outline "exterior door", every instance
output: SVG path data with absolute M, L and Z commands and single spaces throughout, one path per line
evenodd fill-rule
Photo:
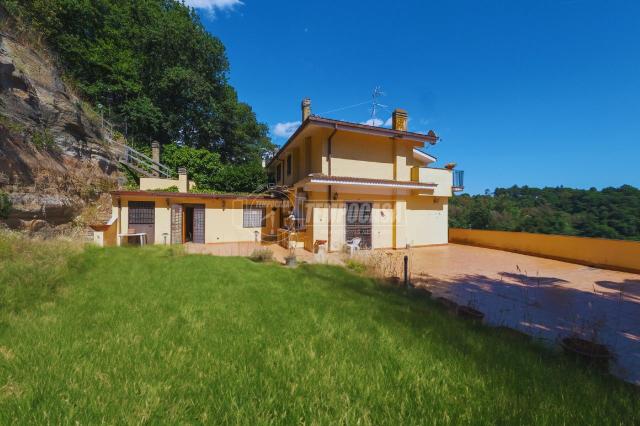
M 357 237 L 361 238 L 360 248 L 365 249 L 372 249 L 372 203 L 368 202 L 346 202 L 346 239 L 350 240 Z
M 204 244 L 205 242 L 205 209 L 204 205 L 195 205 L 193 211 L 193 243 Z
M 147 243 L 152 244 L 155 242 L 155 202 L 131 201 L 128 204 L 128 233 L 142 233 L 146 234 L 146 239 Z M 135 238 L 131 237 L 131 241 L 139 242 L 139 238 Z
M 178 204 L 173 204 L 171 207 L 171 244 L 181 244 L 183 241 L 183 210 L 182 205 Z

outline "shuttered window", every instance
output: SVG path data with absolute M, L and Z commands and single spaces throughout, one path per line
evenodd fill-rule
M 154 224 L 154 209 L 155 205 L 154 202 L 148 202 L 130 201 L 128 204 L 128 224 Z
M 264 226 L 265 216 L 265 208 L 257 206 L 244 206 L 243 213 L 243 228 L 258 228 Z

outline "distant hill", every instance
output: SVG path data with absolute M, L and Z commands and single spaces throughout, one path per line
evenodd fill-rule
M 466 194 L 452 198 L 450 204 L 450 226 L 458 228 L 515 231 L 549 234 L 556 234 L 631 240 L 640 240 L 640 190 L 630 185 L 624 185 L 618 188 L 591 189 L 587 190 L 560 187 L 554 188 L 535 188 L 514 186 L 510 188 L 497 188 L 493 194 L 471 196 Z

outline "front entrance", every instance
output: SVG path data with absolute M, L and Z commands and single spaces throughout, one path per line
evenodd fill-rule
M 360 249 L 372 249 L 372 203 L 368 202 L 346 202 L 346 239 L 351 240 L 357 237 L 361 238 Z
M 171 206 L 171 244 L 190 242 L 204 244 L 205 240 L 205 209 L 204 205 L 196 204 L 175 204 Z

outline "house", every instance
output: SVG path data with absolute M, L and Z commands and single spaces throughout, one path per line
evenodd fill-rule
M 408 244 L 415 246 L 446 244 L 448 240 L 448 200 L 454 192 L 462 189 L 462 172 L 453 170 L 454 164 L 444 168 L 430 167 L 437 159 L 424 151 L 425 146 L 434 145 L 437 141 L 436 133 L 421 134 L 408 131 L 408 116 L 406 111 L 398 109 L 393 112 L 391 129 L 329 119 L 312 115 L 310 99 L 302 101 L 302 124 L 268 163 L 269 178 L 274 188 L 286 188 L 290 195 L 298 232 L 297 239 L 310 251 L 318 241 L 326 242 L 329 251 L 341 250 L 347 241 L 360 237 L 361 248 L 405 248 Z M 280 217 L 286 217 L 290 212 L 282 211 Z
M 277 241 L 286 246 L 302 247 L 311 251 L 323 244 L 329 251 L 342 250 L 347 242 L 357 238 L 362 249 L 391 248 L 444 244 L 448 243 L 448 200 L 456 190 L 462 190 L 462 171 L 453 170 L 453 165 L 443 168 L 431 167 L 437 159 L 424 151 L 425 146 L 434 145 L 438 139 L 434 132 L 423 134 L 407 131 L 408 117 L 406 112 L 398 109 L 393 112 L 391 128 L 378 127 L 323 118 L 311 114 L 311 102 L 307 99 L 302 102 L 302 124 L 266 165 L 269 177 L 269 188 L 253 195 L 227 194 L 205 194 L 196 192 L 184 169 L 179 170 L 178 179 L 142 178 L 139 191 L 112 191 L 112 218 L 109 225 L 101 225 L 96 232 L 96 240 L 106 245 L 121 244 L 124 240 L 145 239 L 147 243 L 170 244 L 190 242 L 207 244 L 261 241 Z

